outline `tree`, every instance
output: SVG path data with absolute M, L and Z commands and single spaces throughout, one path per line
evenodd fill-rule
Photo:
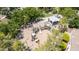
M 0 32 L 0 51 L 2 51 L 6 50 L 6 51 L 10 48 L 11 48 L 12 41 L 8 39 L 10 38 L 6 37 L 4 33 L 2 32 Z
M 52 12 L 53 11 L 53 7 L 38 7 L 38 8 L 46 13 Z
M 3 32 L 0 32 L 0 41 L 4 39 L 5 35 Z
M 53 14 L 59 14 L 61 8 L 57 7 L 54 7 L 53 10 Z
M 8 24 L 5 24 L 1 23 L 0 26 L 0 32 L 2 32 L 6 35 L 7 35 L 9 31 Z
M 30 19 L 29 21 L 32 22 L 30 21 L 34 21 L 38 18 L 44 16 L 41 10 L 39 9 L 37 9 L 33 7 L 27 8 L 29 7 L 23 9 L 24 14 L 28 15 Z
M 11 14 L 11 20 L 14 22 L 18 23 L 20 25 L 24 24 L 23 23 L 23 14 L 22 10 L 16 10 L 18 9 L 14 10 Z
M 19 26 L 28 24 L 30 22 L 36 21 L 36 19 L 39 20 L 37 18 L 44 16 L 43 15 L 41 11 L 41 10 L 35 8 L 29 7 L 31 8 L 26 7 L 28 8 L 18 9 L 14 10 L 11 14 L 11 21 L 14 22 L 19 25 Z
M 60 8 L 60 9 L 59 13 L 68 18 L 71 18 L 76 16 L 76 14 L 75 10 L 71 8 L 65 8 L 67 7 L 63 8 Z
M 12 50 L 11 46 L 12 44 L 12 40 L 7 40 L 5 39 L 1 45 L 0 48 L 2 48 L 2 52 L 3 50 L 6 51 L 11 51 Z
M 12 37 L 13 38 L 15 38 L 16 34 L 17 35 L 19 27 L 17 23 L 13 22 L 9 22 L 8 24 L 0 24 L 0 31 L 2 32 L 6 35 L 10 34 Z
M 67 43 L 69 42 L 70 38 L 69 34 L 66 32 L 62 33 L 62 32 L 59 31 L 61 30 L 54 28 L 56 29 L 53 29 L 51 34 L 48 35 L 48 39 L 47 42 L 43 43 L 45 44 L 41 46 L 40 47 L 35 49 L 35 50 L 40 51 L 40 50 L 43 51 L 64 51 L 67 47 Z
M 77 17 L 69 21 L 69 27 L 72 28 L 79 28 L 79 18 Z
M 53 29 L 52 32 L 53 33 L 48 35 L 48 39 L 46 43 L 45 41 L 45 44 L 38 48 L 36 48 L 36 50 L 47 51 L 60 51 L 61 49 L 59 46 L 61 42 L 62 39 L 61 38 L 62 35 L 58 29 Z
M 63 32 L 67 31 L 68 27 L 68 24 L 69 20 L 65 17 L 63 18 L 59 21 L 60 28 L 59 26 L 59 28 L 61 32 Z
M 0 10 L 0 14 L 2 15 L 6 15 L 7 18 L 12 18 L 10 17 L 12 12 L 17 9 L 19 9 L 19 7 L 1 7 Z

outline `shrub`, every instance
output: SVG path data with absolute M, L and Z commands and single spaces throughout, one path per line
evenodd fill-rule
M 60 33 L 59 29 L 57 28 L 53 28 L 52 33 L 53 34 L 56 36 Z
M 60 47 L 62 51 L 66 49 L 67 45 L 66 43 L 62 41 L 60 45 Z
M 63 42 L 64 40 L 67 44 L 69 42 L 70 38 L 70 37 L 69 33 L 65 32 L 63 34 Z
M 16 41 L 15 43 L 14 41 L 12 48 L 13 46 L 14 50 L 19 50 L 21 43 L 20 41 Z
M 68 27 L 68 19 L 65 17 L 63 18 L 59 21 L 60 27 L 59 28 L 61 32 L 63 32 L 67 31 Z
M 66 30 L 67 32 L 68 26 L 66 23 L 65 25 L 64 25 L 59 28 L 60 30 L 60 32 L 64 33 Z
M 5 36 L 6 35 L 2 32 L 0 32 L 0 40 L 2 40 Z

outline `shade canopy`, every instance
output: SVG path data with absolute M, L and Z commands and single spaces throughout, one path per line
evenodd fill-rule
M 62 17 L 62 15 L 56 14 L 50 17 L 49 18 L 50 21 L 54 22 L 59 21 Z

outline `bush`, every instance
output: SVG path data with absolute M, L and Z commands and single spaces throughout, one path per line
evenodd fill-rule
M 69 21 L 69 27 L 72 28 L 79 28 L 79 19 L 77 18 L 74 19 Z
M 59 35 L 60 32 L 58 28 L 54 28 L 52 31 L 52 34 L 56 35 L 55 36 Z
M 65 33 L 63 32 L 67 31 L 68 27 L 67 23 L 66 25 L 64 25 L 59 28 L 60 30 L 60 32 Z
M 64 32 L 63 35 L 63 42 L 64 40 L 67 44 L 68 43 L 70 39 L 70 35 L 66 32 Z
M 65 17 L 63 18 L 59 21 L 60 27 L 59 28 L 61 32 L 63 32 L 67 31 L 68 27 L 68 19 Z
M 26 46 L 22 43 L 20 42 L 22 41 L 17 40 L 16 39 L 12 45 L 12 49 L 14 50 L 11 51 L 30 51 L 31 49 L 27 46 Z
M 61 50 L 64 51 L 66 49 L 67 45 L 66 43 L 62 41 L 60 45 Z
M 0 32 L 0 40 L 2 40 L 5 36 L 6 35 L 2 32 Z
M 62 14 L 62 15 L 68 17 L 66 18 L 70 18 L 71 16 L 71 18 L 75 16 L 76 16 L 75 10 L 74 10 L 71 8 L 62 8 L 64 7 L 60 8 L 59 13 Z

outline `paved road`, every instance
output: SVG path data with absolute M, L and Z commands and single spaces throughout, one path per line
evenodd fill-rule
M 79 29 L 73 29 L 71 33 L 71 47 L 70 51 L 79 51 Z

